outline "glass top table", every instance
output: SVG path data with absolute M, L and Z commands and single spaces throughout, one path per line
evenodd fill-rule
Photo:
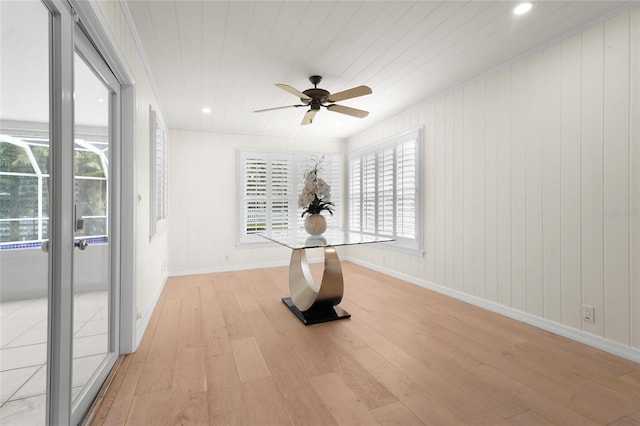
M 263 238 L 292 249 L 291 259 L 289 266 L 289 283 L 290 297 L 282 298 L 282 302 L 293 312 L 303 324 L 308 325 L 341 319 L 350 318 L 350 314 L 338 306 L 342 299 L 344 287 L 342 269 L 335 247 L 342 246 L 389 242 L 394 240 L 390 238 L 379 237 L 363 234 L 346 232 L 334 230 L 329 230 L 320 236 L 312 236 L 302 231 L 281 231 L 257 234 Z M 309 268 L 306 257 L 306 249 L 323 248 L 324 252 L 324 267 L 322 279 L 319 284 L 314 281 Z
M 336 230 L 328 230 L 320 236 L 312 236 L 303 231 L 275 231 L 267 233 L 261 233 L 257 235 L 294 250 L 299 249 L 343 246 L 352 245 L 395 241 L 391 238 L 380 237 L 364 234 L 340 231 Z

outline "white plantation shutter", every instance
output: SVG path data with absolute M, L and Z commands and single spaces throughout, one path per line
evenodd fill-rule
M 362 172 L 361 168 L 362 162 L 360 157 L 351 160 L 349 167 L 349 230 L 352 231 L 360 232 L 362 222 L 361 220 L 362 214 L 361 210 L 362 206 Z
M 396 209 L 395 214 L 397 222 L 396 228 L 398 237 L 412 239 L 416 239 L 417 211 L 416 201 L 417 197 L 417 181 L 416 183 L 417 170 L 416 143 L 412 141 L 398 145 L 396 148 Z
M 243 164 L 244 168 L 243 173 L 245 177 L 243 213 L 243 227 L 247 233 L 253 233 L 267 230 L 267 160 L 258 156 L 251 156 L 243 160 Z
M 150 236 L 153 237 L 165 229 L 168 215 L 168 150 L 165 126 L 159 114 L 149 106 L 149 126 L 150 182 Z
M 422 244 L 421 237 L 422 233 L 421 196 L 421 136 L 419 130 L 413 130 L 383 142 L 353 153 L 350 157 L 349 166 L 349 230 L 395 238 L 397 247 L 421 250 Z
M 304 221 L 301 217 L 303 208 L 298 207 L 298 199 L 304 184 L 304 174 L 324 156 L 320 154 L 298 154 L 238 151 L 238 179 L 240 190 L 238 204 L 242 219 L 240 225 L 240 243 L 263 242 L 261 238 L 250 235 L 261 232 L 304 229 Z M 342 177 L 342 156 L 333 154 L 325 154 L 319 174 L 331 187 L 331 200 L 336 205 L 334 218 L 327 214 L 328 227 L 340 228 Z
M 289 182 L 290 180 L 290 162 L 286 160 L 275 160 L 271 162 L 271 177 L 270 186 L 271 190 L 269 194 L 271 201 L 271 230 L 284 230 L 288 229 L 291 218 L 291 212 L 296 209 L 291 207 L 296 205 L 291 202 Z
M 295 190 L 296 198 L 295 196 L 296 216 L 296 225 L 295 229 L 300 230 L 304 230 L 304 221 L 301 216 L 304 208 L 298 207 L 298 198 L 302 191 L 304 186 L 304 182 L 305 174 L 313 164 L 308 157 L 303 160 L 296 162 L 295 176 L 298 178 L 295 181 Z
M 395 172 L 394 147 L 388 147 L 378 153 L 378 210 L 378 233 L 385 236 L 394 236 L 394 222 L 395 218 L 394 211 L 394 205 L 396 204 L 395 195 Z
M 377 208 L 376 191 L 376 154 L 372 153 L 364 157 L 362 163 L 362 219 L 362 227 L 361 231 L 369 233 L 376 233 L 376 212 Z

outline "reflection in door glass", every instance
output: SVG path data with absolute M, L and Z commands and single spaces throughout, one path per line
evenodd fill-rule
M 0 99 L 0 425 L 45 424 L 46 404 L 48 317 L 48 254 L 40 249 L 41 242 L 47 239 L 49 170 L 49 40 L 48 36 L 49 12 L 40 1 L 25 0 L 20 2 L 0 1 L 0 85 L 2 92 Z
M 110 92 L 77 52 L 74 58 L 75 88 L 74 92 L 75 136 L 74 174 L 76 227 L 75 238 L 77 247 L 74 251 L 74 321 L 72 383 L 72 398 L 75 402 L 92 380 L 109 351 L 109 290 L 111 264 L 110 259 L 109 224 L 109 112 Z

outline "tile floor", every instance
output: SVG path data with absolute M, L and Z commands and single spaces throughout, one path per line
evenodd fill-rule
M 45 397 L 47 367 L 46 363 L 47 351 L 47 299 L 32 299 L 0 303 L 0 425 L 31 425 L 44 424 L 46 402 Z M 108 347 L 108 305 L 106 292 L 76 294 L 74 306 L 74 329 L 72 392 L 74 400 L 80 393 L 104 358 Z

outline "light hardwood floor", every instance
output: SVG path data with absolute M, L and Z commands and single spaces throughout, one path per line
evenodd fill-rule
M 137 353 L 125 357 L 92 421 L 92 425 L 184 425 L 188 424 L 243 425 L 481 425 L 640 425 L 640 365 L 350 263 L 344 263 L 345 296 L 341 306 L 353 315 L 351 319 L 304 327 L 279 299 L 288 295 L 288 268 L 277 268 L 172 278 L 168 281 Z M 313 266 L 314 275 L 321 273 L 317 264 Z

